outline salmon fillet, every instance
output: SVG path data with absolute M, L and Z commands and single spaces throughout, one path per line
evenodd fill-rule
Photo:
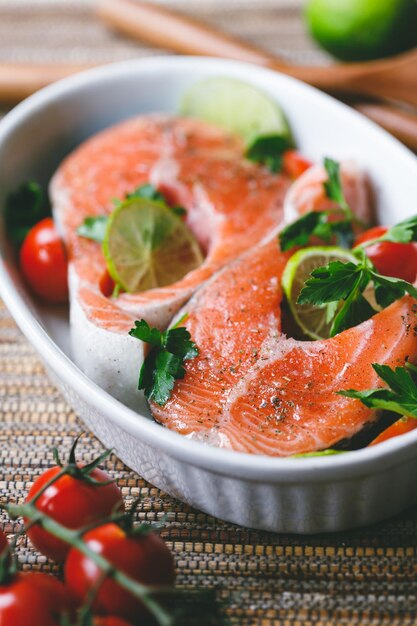
M 217 128 L 199 121 L 162 115 L 149 115 L 129 120 L 98 134 L 83 144 L 63 162 L 52 179 L 50 190 L 54 218 L 68 249 L 73 358 L 87 374 L 108 391 L 129 405 L 137 408 L 136 376 L 143 354 L 143 345 L 127 335 L 135 320 L 143 318 L 151 325 L 165 328 L 178 310 L 190 297 L 198 287 L 224 265 L 277 230 L 282 218 L 282 205 L 290 181 L 284 176 L 271 174 L 267 169 L 244 160 L 241 140 Z M 110 213 L 113 208 L 112 198 L 122 198 L 138 186 L 150 182 L 165 194 L 172 203 L 181 205 L 187 209 L 187 223 L 196 236 L 206 256 L 203 264 L 173 285 L 136 294 L 122 294 L 116 298 L 109 298 L 101 292 L 99 284 L 106 267 L 100 244 L 78 236 L 76 230 L 86 217 Z
M 328 179 L 328 175 L 323 165 L 313 165 L 302 174 L 292 185 L 286 196 L 284 204 L 284 216 L 287 223 L 294 221 L 303 215 L 311 211 L 338 210 L 338 204 L 326 197 L 324 184 Z M 344 196 L 348 205 L 359 220 L 365 223 L 372 224 L 373 216 L 371 189 L 366 174 L 351 160 L 340 162 L 340 177 Z
M 279 251 L 275 240 L 259 246 L 225 268 L 192 298 L 185 309 L 189 316 L 185 324 L 199 349 L 199 357 L 185 363 L 186 373 L 184 379 L 178 382 L 170 399 L 163 407 L 152 404 L 151 409 L 154 416 L 160 423 L 189 437 L 221 447 L 243 452 L 275 456 L 285 456 L 326 449 L 344 439 L 348 439 L 378 417 L 375 411 L 366 408 L 360 401 L 336 395 L 336 391 L 352 388 L 362 390 L 382 385 L 371 364 L 375 362 L 395 366 L 403 365 L 408 359 L 415 362 L 417 353 L 416 301 L 409 297 L 404 297 L 370 319 L 329 339 L 317 341 L 298 341 L 283 335 L 281 327 L 281 278 L 288 256 Z

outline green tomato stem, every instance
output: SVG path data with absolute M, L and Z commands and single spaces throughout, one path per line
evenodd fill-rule
M 82 538 L 83 529 L 79 530 L 68 529 L 37 509 L 32 501 L 25 504 L 19 505 L 10 504 L 5 506 L 11 518 L 15 519 L 21 516 L 29 520 L 33 523 L 37 523 L 46 531 L 74 548 L 86 556 L 98 566 L 104 574 L 110 577 L 126 590 L 140 600 L 155 618 L 160 626 L 171 626 L 172 622 L 172 618 L 158 602 L 153 598 L 151 594 L 157 592 L 161 592 L 163 588 L 145 586 L 130 577 L 121 571 L 116 569 L 114 565 L 104 557 L 90 549 Z M 54 478 L 57 479 L 58 475 Z

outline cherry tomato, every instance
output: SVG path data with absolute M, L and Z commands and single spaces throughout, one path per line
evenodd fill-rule
M 417 419 L 412 417 L 404 416 L 398 420 L 377 436 L 368 446 L 372 446 L 378 444 L 391 438 L 393 438 L 411 431 L 417 428 Z
M 283 155 L 283 171 L 292 178 L 295 179 L 297 178 L 312 166 L 312 162 L 308 160 L 295 150 L 286 150 Z
M 413 283 L 417 275 L 417 248 L 414 243 L 403 243 L 381 242 L 370 246 L 366 248 L 366 253 L 379 272 L 384 275 L 398 278 Z M 388 228 L 379 226 L 367 230 L 356 239 L 355 246 L 370 240 L 380 237 L 387 232 Z
M 99 287 L 102 294 L 106 297 L 111 297 L 114 291 L 115 287 L 115 283 L 111 276 L 106 269 L 100 278 L 99 283 Z
M 84 535 L 84 541 L 91 549 L 106 558 L 119 569 L 134 579 L 146 585 L 169 586 L 173 584 L 175 578 L 173 557 L 163 541 L 159 536 L 153 533 L 128 536 L 125 531 L 112 522 L 94 529 Z M 147 611 L 141 602 L 111 579 L 106 579 L 100 588 L 93 606 L 94 611 L 101 614 L 120 616 L 125 619 L 135 621 L 140 617 L 146 615 Z M 90 589 L 94 587 L 100 579 L 101 571 L 95 563 L 75 549 L 71 549 L 65 564 L 64 572 L 66 584 L 75 600 L 80 603 L 84 601 Z
M 27 572 L 16 574 L 10 583 L 0 585 L 0 626 L 60 626 L 63 614 L 72 614 L 72 603 L 68 592 L 63 585 L 51 575 L 40 573 Z
M 124 506 L 121 492 L 115 483 L 99 486 L 93 485 L 81 479 L 65 475 L 49 486 L 36 502 L 36 507 L 47 514 L 55 520 L 68 528 L 74 529 L 79 528 L 110 515 L 115 509 L 123 510 Z M 70 546 L 46 532 L 39 526 L 29 527 L 27 534 L 36 548 L 45 555 L 56 561 L 63 561 L 70 550 Z M 32 500 L 45 484 L 60 472 L 61 468 L 56 466 L 47 470 L 35 481 L 27 497 L 27 501 Z M 109 481 L 110 477 L 103 471 L 97 468 L 91 472 L 90 477 L 102 483 Z
M 375 226 L 363 232 L 356 238 L 355 245 L 356 246 L 365 242 L 378 238 L 382 236 L 387 232 L 388 228 L 384 226 Z
M 68 298 L 67 269 L 67 259 L 65 249 L 51 218 L 45 218 L 33 227 L 26 236 L 20 251 L 20 265 L 23 275 L 34 293 L 45 301 L 56 303 L 66 302 Z

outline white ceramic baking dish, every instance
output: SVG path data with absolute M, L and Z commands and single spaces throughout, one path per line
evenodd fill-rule
M 22 282 L 2 223 L 0 231 L 0 293 L 20 327 L 35 347 L 57 385 L 88 427 L 128 465 L 158 487 L 200 509 L 223 519 L 252 527 L 282 532 L 311 533 L 339 530 L 371 523 L 397 513 L 417 500 L 417 431 L 371 448 L 327 458 L 283 459 L 248 455 L 214 448 L 189 440 L 154 423 L 148 415 L 135 413 L 110 396 L 91 381 L 73 364 L 69 351 L 69 328 L 65 310 L 44 307 L 32 299 Z M 278 100 L 285 110 L 302 153 L 317 161 L 326 155 L 336 158 L 355 157 L 368 172 L 373 181 L 380 222 L 391 223 L 417 212 L 417 159 L 401 145 L 377 127 L 340 103 L 301 83 L 268 70 L 233 62 L 200 58 L 160 57 L 106 66 L 72 77 L 43 90 L 16 107 L 0 124 L 0 206 L 4 205 L 6 194 L 24 180 L 37 179 L 45 185 L 62 158 L 82 140 L 101 129 L 129 116 L 152 111 L 175 111 L 186 86 L 210 75 L 224 75 L 253 83 Z

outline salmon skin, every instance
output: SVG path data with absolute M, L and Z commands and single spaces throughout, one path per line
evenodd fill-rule
M 98 384 L 131 407 L 143 408 L 136 389 L 138 367 L 143 357 L 143 346 L 127 334 L 137 319 L 145 318 L 150 325 L 165 328 L 178 310 L 202 284 L 224 265 L 277 230 L 282 219 L 283 200 L 290 180 L 282 175 L 276 175 L 244 158 L 242 140 L 204 122 L 163 115 L 149 115 L 135 118 L 101 132 L 80 146 L 63 162 L 52 179 L 50 190 L 54 218 L 68 249 L 72 347 L 75 361 Z M 203 264 L 173 285 L 136 294 L 125 294 L 112 298 L 100 292 L 100 281 L 106 268 L 100 244 L 77 236 L 77 229 L 86 217 L 110 213 L 114 207 L 112 199 L 123 199 L 128 192 L 145 183 L 151 183 L 166 195 L 172 203 L 185 207 L 189 226 L 196 236 L 206 256 Z
M 283 335 L 281 327 L 281 277 L 289 255 L 278 251 L 276 240 L 259 246 L 225 268 L 192 298 L 185 309 L 188 315 L 185 324 L 199 348 L 199 356 L 186 363 L 186 376 L 177 383 L 172 396 L 163 407 L 152 403 L 151 409 L 154 416 L 160 423 L 190 438 L 237 451 L 281 457 L 326 449 L 345 439 L 349 439 L 368 423 L 377 419 L 377 414 L 357 400 L 336 395 L 336 391 L 353 388 L 361 390 L 378 387 L 382 384 L 371 365 L 375 362 L 396 367 L 415 360 L 417 352 L 416 302 L 409 295 L 397 301 L 368 320 L 331 338 L 317 341 L 298 341 Z

